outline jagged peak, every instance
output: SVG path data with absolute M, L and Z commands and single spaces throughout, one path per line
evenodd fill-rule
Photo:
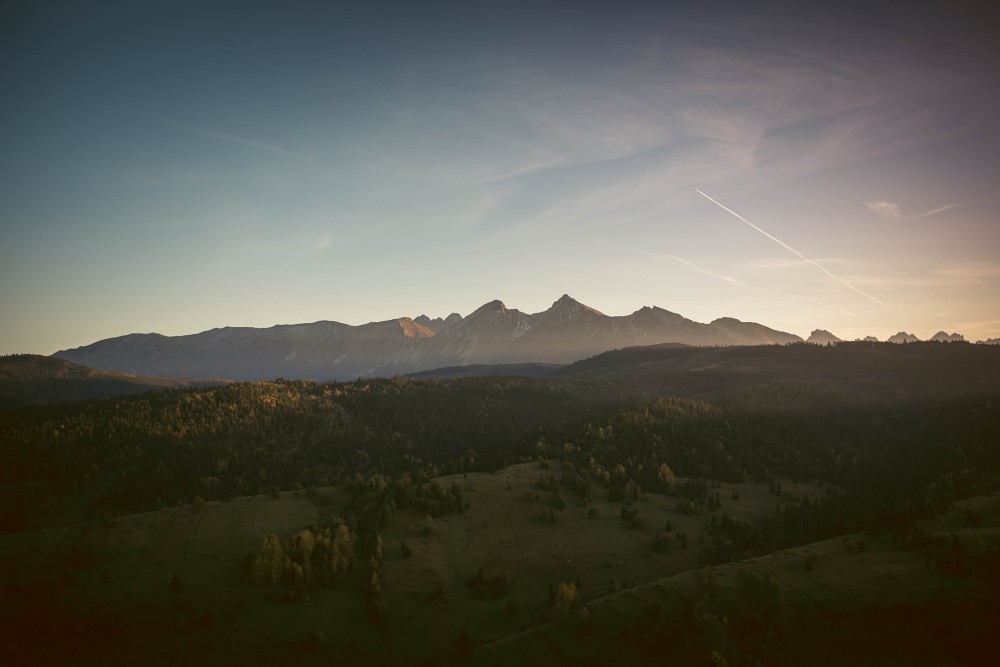
M 583 305 L 569 295 L 564 293 L 553 305 L 567 304 L 574 305 Z
M 962 334 L 956 333 L 949 334 L 944 331 L 939 331 L 930 339 L 931 341 L 946 342 L 965 342 L 965 338 Z
M 438 317 L 432 319 L 424 313 L 414 319 L 415 322 L 427 328 L 436 334 L 441 332 L 453 325 L 463 320 L 460 314 L 453 312 L 445 318 Z
M 807 343 L 819 344 L 836 343 L 842 342 L 842 339 L 826 330 L 820 329 L 814 329 L 806 340 Z
M 576 300 L 567 294 L 565 294 L 556 301 L 553 304 L 545 313 L 557 313 L 565 317 L 572 318 L 586 312 L 603 317 L 607 317 L 603 313 Z
M 644 306 L 632 313 L 633 316 L 640 315 L 649 315 L 651 314 L 661 316 L 659 317 L 668 316 L 683 319 L 683 316 L 673 312 L 657 306 Z
M 501 300 L 497 299 L 489 302 L 478 308 L 469 316 L 470 318 L 476 315 L 487 313 L 499 312 L 504 315 L 508 310 L 505 305 Z
M 886 342 L 893 343 L 899 343 L 918 342 L 921 340 L 914 335 L 901 330 L 900 332 L 888 338 Z

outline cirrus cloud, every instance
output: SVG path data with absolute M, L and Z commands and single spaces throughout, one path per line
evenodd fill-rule
M 901 219 L 901 213 L 899 205 L 894 203 L 883 200 L 874 200 L 865 203 L 866 208 L 871 212 L 888 219 Z

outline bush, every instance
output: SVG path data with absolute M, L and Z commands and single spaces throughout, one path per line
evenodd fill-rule
M 568 610 L 580 608 L 581 602 L 575 583 L 569 582 L 561 582 L 554 591 L 552 598 L 552 605 L 556 607 Z

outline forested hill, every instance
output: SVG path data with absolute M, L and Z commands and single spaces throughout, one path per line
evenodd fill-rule
M 827 346 L 804 344 L 707 348 L 664 345 L 628 348 L 607 352 L 557 369 L 548 377 L 608 382 L 633 397 L 684 396 L 749 406 L 794 409 L 817 405 L 885 406 L 912 401 L 931 401 L 979 395 L 1000 388 L 1000 348 L 962 343 L 931 342 L 904 344 L 846 342 Z
M 42 526 L 51 521 L 52 499 L 62 497 L 60 521 L 143 510 L 201 498 L 208 500 L 331 484 L 374 472 L 416 481 L 451 471 L 492 470 L 541 457 L 565 459 L 594 476 L 593 466 L 622 471 L 600 483 L 613 488 L 632 480 L 641 486 L 656 485 L 658 465 L 665 463 L 680 477 L 715 479 L 789 477 L 863 486 L 865 493 L 882 494 L 905 481 L 909 500 L 940 502 L 939 493 L 999 481 L 996 403 L 1000 398 L 996 349 L 937 343 L 925 346 L 799 346 L 727 350 L 641 349 L 618 351 L 570 367 L 568 375 L 611 375 L 610 379 L 488 377 L 419 381 L 400 378 L 337 383 L 282 381 L 237 383 L 211 389 L 174 389 L 140 395 L 0 412 L 0 446 L 6 458 L 0 472 L 5 531 Z M 926 498 L 925 488 L 945 476 L 949 482 Z
M 16 408 L 31 405 L 59 403 L 145 392 L 176 387 L 209 386 L 223 384 L 221 380 L 204 380 L 198 381 L 169 377 L 149 377 L 111 371 L 103 371 L 56 358 L 29 354 L 0 356 L 0 410 Z
M 394 475 L 411 471 L 427 476 L 463 469 L 493 470 L 537 455 L 527 444 L 546 434 L 566 432 L 609 399 L 578 383 L 509 377 L 417 382 L 399 378 L 323 384 L 301 381 L 245 382 L 217 388 L 173 390 L 0 413 L 0 448 L 6 460 L 0 470 L 0 490 L 20 489 L 16 498 L 4 498 L 6 531 L 36 523 L 24 508 L 35 508 L 34 499 L 81 494 L 81 503 L 97 513 L 146 510 L 200 495 L 206 499 L 234 497 L 287 489 L 297 484 L 323 486 L 372 470 Z

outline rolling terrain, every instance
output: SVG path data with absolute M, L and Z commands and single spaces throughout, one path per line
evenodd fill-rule
M 550 370 L 542 377 L 501 376 L 369 379 L 348 382 L 264 381 L 181 388 L 0 411 L 0 520 L 0 622 L 15 665 L 72 661 L 121 663 L 141 650 L 151 664 L 240 664 L 297 658 L 379 665 L 552 663 L 789 665 L 916 657 L 935 665 L 974 664 L 1000 628 L 995 610 L 1000 530 L 1000 355 L 995 347 L 936 343 L 906 344 L 839 343 L 706 348 L 668 345 L 621 349 Z M 877 649 L 881 635 L 900 644 L 892 650 Z
M 102 371 L 61 359 L 36 355 L 12 355 L 0 358 L 0 410 L 43 404 L 59 403 L 139 393 L 181 387 L 204 387 L 225 384 L 225 380 L 208 379 L 194 380 L 175 377 L 150 377 L 112 371 Z

